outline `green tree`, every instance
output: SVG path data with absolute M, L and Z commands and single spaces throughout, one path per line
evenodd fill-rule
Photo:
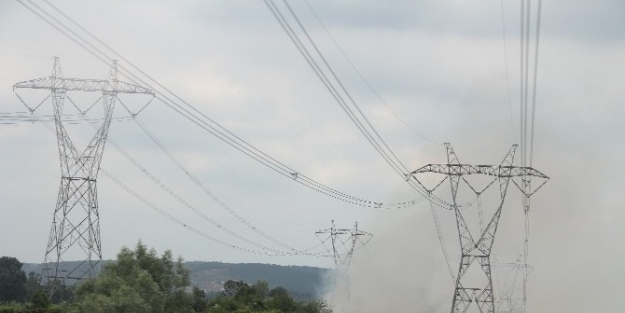
M 289 296 L 288 292 L 285 288 L 281 287 L 276 287 L 269 292 L 269 299 L 267 302 L 269 308 L 275 309 L 281 312 L 290 312 L 294 311 L 297 306 L 295 301 Z
M 31 299 L 32 307 L 38 309 L 44 309 L 49 308 L 51 304 L 49 300 L 47 295 L 45 294 L 43 290 L 39 290 L 36 294 L 33 295 Z
M 243 313 L 251 312 L 264 313 L 332 313 L 324 300 L 317 300 L 306 302 L 295 302 L 284 287 L 279 287 L 269 290 L 267 282 L 263 281 L 259 281 L 255 284 L 251 286 L 242 281 L 229 281 L 224 284 L 224 292 L 209 303 L 208 308 L 208 312 L 215 313 L 224 313 L 228 312 Z
M 40 281 L 40 275 L 32 271 L 28 273 L 27 279 L 25 284 L 26 292 L 26 299 L 29 300 L 33 299 L 34 296 L 39 293 L 42 289 L 42 288 L 39 281 Z
M 256 292 L 256 297 L 261 300 L 265 300 L 268 296 L 269 292 L 269 287 L 267 281 L 262 280 L 258 280 L 256 284 L 253 285 L 253 287 Z
M 82 283 L 76 290 L 76 301 L 71 307 L 70 312 L 123 313 L 181 313 L 194 312 L 195 307 L 201 309 L 204 296 L 202 292 L 195 291 L 191 294 L 185 291 L 190 287 L 189 270 L 183 266 L 181 257 L 174 261 L 171 251 L 166 251 L 159 257 L 154 249 L 149 250 L 140 241 L 133 250 L 124 247 L 118 255 L 116 263 L 107 264 L 97 278 Z
M 22 264 L 17 258 L 4 256 L 0 258 L 0 303 L 6 303 L 14 301 L 17 302 L 24 302 L 26 299 L 26 274 L 21 270 Z

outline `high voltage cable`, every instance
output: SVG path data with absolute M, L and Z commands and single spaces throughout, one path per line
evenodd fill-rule
M 358 69 L 345 52 L 334 37 L 327 28 L 308 1 L 304 0 L 305 3 L 312 13 L 315 18 L 319 23 L 332 41 L 349 64 L 359 77 L 365 84 L 368 88 L 378 99 L 394 116 L 398 120 L 406 127 L 414 133 L 419 137 L 426 141 L 435 145 L 443 145 L 440 143 L 435 141 L 429 137 L 416 130 L 412 127 L 399 116 L 391 107 L 378 93 L 369 82 Z
M 146 169 L 146 168 L 133 158 L 112 139 L 109 136 L 108 140 L 125 158 L 156 184 L 176 200 L 215 227 L 229 235 L 241 240 L 260 249 L 270 251 L 277 254 L 283 252 L 270 248 L 266 247 L 241 236 L 220 224 L 200 211 L 162 182 Z M 256 232 L 275 243 L 290 250 L 295 254 L 306 254 L 279 242 L 256 229 Z M 81 115 L 91 126 L 96 127 L 86 114 L 86 112 L 81 111 L 70 97 L 66 96 L 69 101 L 81 112 Z M 29 107 L 18 94 L 18 99 L 29 109 L 38 121 L 44 123 L 44 122 L 39 115 L 35 115 L 35 109 Z M 223 202 L 213 195 L 213 199 L 221 205 L 225 205 Z M 118 98 L 117 99 L 127 110 L 127 106 Z M 36 107 L 38 108 L 45 100 L 45 99 Z M 207 189 L 203 188 L 206 193 Z M 179 162 L 176 164 L 181 166 Z M 237 215 L 241 221 L 241 217 Z M 94 105 L 98 103 L 97 100 Z
M 152 133 L 148 128 L 135 117 L 134 120 L 137 124 L 173 163 L 190 178 L 197 185 L 219 205 L 238 220 L 258 234 L 274 243 L 295 253 L 301 252 L 269 236 L 254 226 L 235 212 L 222 201 L 212 192 L 207 188 L 180 163 L 169 151 Z M 149 172 L 148 170 L 133 158 L 110 137 L 109 142 L 128 160 L 139 169 L 154 182 L 179 202 L 215 227 L 231 236 L 264 250 L 275 252 L 279 250 L 272 249 L 256 243 L 233 232 L 206 215 L 196 208 Z M 117 100 L 127 109 L 127 106 L 118 98 Z
M 149 129 L 135 116 L 134 120 L 145 133 L 177 167 L 182 171 L 206 194 L 214 201 L 236 219 L 254 232 L 277 245 L 292 251 L 297 251 L 297 250 L 283 243 L 268 235 L 253 225 L 227 205 L 209 189 L 203 184 L 166 148 L 163 143 L 159 141 Z
M 238 145 L 237 149 L 267 166 L 270 163 L 275 166 L 279 166 L 286 168 L 289 175 L 297 178 L 301 177 L 308 181 L 304 185 L 311 187 L 310 184 L 314 185 L 316 190 L 328 195 L 328 192 L 335 196 L 330 196 L 346 202 L 366 207 L 387 209 L 398 208 L 414 205 L 424 200 L 420 199 L 393 204 L 387 204 L 379 203 L 347 195 L 317 182 L 304 175 L 297 172 L 259 150 L 232 133 L 186 102 L 144 72 L 139 69 L 112 49 L 83 28 L 53 5 L 46 0 L 44 1 L 99 42 L 112 52 L 128 63 L 134 68 L 188 106 L 193 110 L 244 144 L 243 148 L 241 143 L 229 138 L 232 142 L 227 141 L 213 132 L 209 131 L 214 135 L 230 144 Z M 196 115 L 181 107 L 159 91 L 156 92 L 163 96 L 172 103 L 168 103 L 162 99 L 159 99 L 171 107 L 172 104 L 178 107 L 173 109 L 187 118 L 190 118 L 181 112 L 176 108 L 180 108 L 185 112 L 198 119 Z M 85 49 L 106 63 L 102 58 L 91 51 L 59 29 L 65 35 L 69 37 Z M 82 40 L 86 42 L 81 36 L 70 30 L 61 22 L 53 18 L 56 22 L 61 24 L 73 34 Z M 227 136 L 204 121 L 203 123 L 223 136 Z M 130 72 L 128 73 L 136 78 L 145 85 L 150 86 L 150 85 Z M 439 206 L 448 205 L 441 199 L 436 199 Z M 88 45 L 93 48 L 101 54 L 107 56 L 103 52 L 87 42 Z M 240 149 L 241 147 L 254 155 L 253 156 Z M 32 4 L 37 7 L 31 0 L 27 0 Z M 282 175 L 289 177 L 286 172 Z M 342 199 L 342 197 L 349 199 L 349 201 Z M 258 157 L 262 158 L 265 162 L 258 159 Z M 123 66 L 119 67 L 126 70 Z M 323 189 L 324 191 L 318 190 Z
M 103 61 L 107 62 L 101 58 L 103 57 L 101 57 L 91 50 L 87 48 L 79 42 L 74 38 L 70 36 L 65 32 L 57 27 L 48 20 L 36 12 L 34 12 L 31 8 L 27 7 L 30 10 L 42 18 L 47 22 L 56 28 L 75 42 L 88 51 Z M 79 38 L 84 40 L 83 38 L 78 35 L 74 32 L 70 30 L 75 36 Z M 323 188 L 327 190 L 329 189 L 328 188 L 322 185 L 317 183 L 317 186 L 321 186 Z M 91 45 L 89 45 L 97 51 L 103 54 L 101 51 Z M 305 176 L 302 176 L 306 179 L 304 180 L 309 180 L 309 183 L 311 183 L 309 179 Z M 329 190 L 330 191 L 334 193 L 336 193 L 332 190 Z M 406 203 L 408 204 L 404 204 L 404 205 L 408 205 L 411 203 Z M 49 16 L 45 11 L 44 14 L 48 15 Z M 317 182 L 311 181 L 315 184 Z M 165 102 L 162 98 L 161 101 Z M 54 20 L 58 22 L 58 20 L 54 19 Z M 165 187 L 162 184 L 161 187 Z M 19 2 L 23 4 L 21 1 Z
M 306 47 L 301 41 L 298 36 L 280 10 L 272 0 L 264 0 L 264 2 L 294 45 L 326 88 L 356 126 L 374 148 L 393 169 L 398 174 L 408 182 L 410 186 L 424 197 L 430 199 L 430 206 L 434 219 L 438 236 L 452 281 L 455 279 L 451 266 L 438 220 L 437 214 L 434 208 L 434 201 L 440 207 L 441 199 L 428 192 L 425 188 L 415 183 L 407 173 L 409 172 L 403 164 L 397 157 L 372 125 L 351 96 L 333 70 L 291 7 L 286 0 L 283 1 L 291 15 L 298 25 L 312 47 L 346 96 L 365 122 L 365 126 L 341 96 Z M 366 125 L 371 129 L 373 134 L 370 133 Z M 378 139 L 382 144 L 378 143 Z
M 105 175 L 125 191 L 158 213 L 164 216 L 171 221 L 203 237 L 223 246 L 237 250 L 253 254 L 274 256 L 291 255 L 286 253 L 277 253 L 273 254 L 265 252 L 262 252 L 245 248 L 234 245 L 208 235 L 176 218 L 148 200 L 143 197 L 116 177 L 104 169 L 100 169 Z M 52 133 L 56 133 L 46 121 L 40 119 L 38 113 L 33 113 L 33 116 Z M 108 141 L 115 146 L 115 142 L 109 139 Z
M 393 165 L 393 160 L 388 161 L 400 176 L 408 181 L 409 185 L 423 196 L 419 199 L 391 205 L 378 203 L 347 195 L 317 182 L 287 167 L 241 139 L 218 124 L 142 71 L 76 23 L 46 0 L 47 4 L 51 6 L 88 34 L 149 79 L 180 101 L 188 106 L 194 113 L 186 109 L 163 93 L 157 90 L 159 100 L 189 120 L 228 144 L 264 165 L 286 177 L 292 177 L 296 182 L 334 198 L 353 204 L 369 207 L 385 209 L 402 207 L 414 205 L 428 198 L 433 200 L 434 204 L 448 209 L 450 204 L 435 196 L 426 194 L 422 189 L 405 174 L 405 166 L 399 162 L 404 171 L 397 164 Z M 21 0 L 17 1 L 74 42 L 106 64 L 111 63 L 105 59 L 101 55 L 110 60 L 108 56 L 75 32 L 29 0 L 30 4 L 37 8 L 50 18 L 74 35 L 72 36 L 48 19 L 24 4 Z M 156 89 L 124 67 L 120 66 L 122 75 L 134 77 L 144 85 L 151 88 Z M 372 145 L 381 149 L 380 144 L 374 141 Z M 389 158 L 388 154 L 381 150 L 380 154 Z M 206 120 L 199 118 L 197 114 L 205 118 Z M 132 82 L 138 83 L 133 79 L 129 77 Z M 362 123 L 355 121 L 357 125 Z M 212 124 L 205 122 L 209 120 Z M 124 70 L 129 74 L 124 74 Z
M 368 141 L 393 169 L 398 175 L 403 176 L 408 172 L 407 168 L 403 165 L 391 151 L 392 157 L 383 148 L 356 115 L 321 68 L 308 49 L 301 41 L 296 33 L 279 9 L 272 0 L 263 0 L 276 19 L 280 24 L 300 53 L 302 55 L 329 92 Z M 352 104 L 373 130 L 377 134 L 375 130 L 364 116 L 352 98 L 325 59 L 310 36 L 286 1 L 284 2 L 289 11 L 305 35 L 311 45 L 332 76 L 337 82 L 345 94 Z M 389 151 L 388 146 L 381 140 Z M 380 140 L 382 138 L 377 135 Z
M 297 16 L 288 3 L 289 2 L 283 1 L 294 19 L 323 63 L 346 96 L 359 114 L 366 123 L 361 122 L 358 117 L 343 98 L 331 81 L 318 64 L 289 23 L 275 3 L 271 0 L 263 0 L 267 7 L 283 29 L 289 38 L 326 88 L 356 126 L 374 148 L 399 176 L 406 180 L 412 188 L 416 190 L 425 198 L 432 197 L 408 178 L 407 174 L 408 170 L 395 154 L 388 146 L 363 113 L 357 104 L 346 89 L 314 42 Z M 443 199 L 436 198 L 437 205 L 441 206 L 441 204 L 448 205 Z M 378 139 L 382 144 L 378 143 Z
M 455 284 L 456 278 L 451 266 L 451 263 L 442 232 L 439 219 L 438 214 L 432 202 L 430 200 L 430 210 L 432 214 L 435 224 L 435 226 L 440 245 L 443 252 L 443 255 L 446 262 L 447 268 L 450 274 L 453 283 Z
M 504 58 L 506 78 L 507 97 L 509 106 L 510 115 L 510 119 L 512 130 L 513 140 L 516 140 L 516 135 L 514 123 L 511 97 L 510 84 L 508 62 L 507 50 L 506 35 L 505 16 L 504 11 L 504 0 L 500 0 L 501 8 L 502 33 L 504 49 Z
M 162 215 L 171 221 L 185 228 L 194 233 L 223 246 L 244 252 L 258 255 L 273 256 L 292 256 L 296 255 L 317 256 L 324 256 L 317 253 L 307 252 L 318 247 L 318 245 L 302 250 L 297 250 L 291 248 L 292 252 L 285 252 L 265 247 L 240 236 L 224 227 L 197 210 L 185 200 L 168 187 L 162 183 L 133 158 L 113 140 L 108 137 L 108 141 L 125 157 L 152 179 L 177 200 L 187 207 L 193 210 L 203 218 L 209 220 L 214 226 L 227 233 L 249 244 L 270 252 L 258 251 L 238 246 L 213 237 L 191 226 L 176 218 L 148 200 L 110 173 L 104 169 L 100 169 L 104 174 L 122 189 L 158 213 Z M 36 113 L 32 115 L 44 126 L 53 133 L 55 133 L 51 126 Z
M 528 162 L 528 140 L 529 140 L 529 166 L 533 165 L 535 117 L 536 105 L 536 95 L 539 47 L 541 13 L 542 1 L 538 0 L 537 6 L 536 29 L 534 62 L 532 88 L 532 99 L 531 116 L 528 113 L 529 72 L 530 64 L 530 55 L 529 57 L 530 46 L 531 0 L 521 0 L 521 36 L 520 40 L 521 62 L 520 85 L 521 85 L 520 114 L 521 128 L 520 140 L 522 155 L 522 166 L 527 166 Z M 525 311 L 526 306 L 528 270 L 527 265 L 529 250 L 530 214 L 530 200 L 526 193 L 522 199 L 524 210 L 524 240 L 523 259 L 524 263 L 523 292 L 523 308 Z M 532 185 L 531 178 L 524 179 L 523 186 L 523 193 L 527 192 L 526 187 L 530 190 Z M 528 120 L 531 118 L 530 131 L 529 139 L 528 138 Z
M 538 65 L 539 45 L 540 33 L 541 11 L 541 0 L 538 1 L 537 18 L 537 26 L 536 35 L 535 50 L 534 69 L 534 73 L 532 105 L 531 131 L 530 146 L 530 163 L 529 161 L 530 168 L 533 164 L 534 140 L 535 117 L 536 107 L 536 91 L 537 79 Z
M 231 146 L 271 169 L 286 177 L 292 178 L 297 182 L 305 186 L 332 197 L 345 202 L 365 207 L 385 209 L 392 209 L 415 205 L 423 200 L 419 199 L 392 204 L 379 203 L 348 195 L 326 186 L 296 171 L 276 160 L 229 131 L 168 89 L 134 65 L 81 26 L 76 22 L 53 5 L 48 1 L 44 1 L 67 19 L 128 64 L 175 98 L 191 109 L 186 109 L 177 102 L 152 86 L 123 66 L 119 65 L 120 73 L 135 83 L 139 82 L 152 89 L 158 94 L 156 98 L 187 119 Z M 52 16 L 45 10 L 35 4 L 30 0 L 25 0 L 51 19 L 47 18 L 20 0 L 15 0 L 88 52 L 108 65 L 110 57 L 57 19 Z M 449 205 L 438 199 L 439 206 Z M 59 27 L 65 28 L 71 35 Z M 58 27 L 54 22 L 60 25 Z
M 261 198 L 267 203 L 271 206 L 278 210 L 282 213 L 292 216 L 304 223 L 317 226 L 323 224 L 320 222 L 315 222 L 307 218 L 302 217 L 292 213 L 289 209 L 282 208 L 266 197 L 232 172 L 218 163 L 216 164 L 219 166 L 231 176 L 240 184 L 244 186 L 250 191 L 254 193 Z M 302 224 L 296 223 L 277 218 L 268 214 L 260 213 L 254 210 L 247 210 L 256 214 L 260 214 L 262 217 L 283 223 L 295 225 L 304 225 Z M 188 132 L 184 131 L 184 128 L 179 124 L 177 124 L 177 128 L 183 132 L 190 140 L 195 140 Z M 203 150 L 205 154 L 211 154 L 199 141 L 197 146 Z M 230 199 L 231 202 L 235 202 L 237 200 Z M 227 198 L 227 197 L 222 195 L 222 197 Z
M 313 48 L 336 82 L 365 122 L 360 121 L 358 117 L 343 98 L 331 81 L 312 56 L 308 49 L 302 42 L 297 34 L 290 25 L 289 21 L 284 17 L 279 8 L 272 0 L 263 0 L 265 4 L 276 19 L 289 38 L 326 88 L 356 126 L 374 148 L 399 176 L 407 181 L 407 183 L 421 195 L 423 199 L 432 199 L 437 206 L 448 209 L 452 206 L 448 202 L 428 192 L 421 186 L 411 180 L 408 171 L 402 162 L 388 146 L 372 125 L 336 75 L 327 61 L 295 13 L 290 6 L 287 1 L 283 1 L 285 5 Z M 460 205 L 457 207 L 465 207 L 470 206 L 472 202 Z M 382 144 L 378 143 L 378 139 Z

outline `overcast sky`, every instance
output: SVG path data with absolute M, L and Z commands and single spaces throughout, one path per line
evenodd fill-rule
M 399 202 L 419 197 L 371 147 L 317 78 L 262 1 L 54 1 L 55 5 L 131 62 L 223 126 L 276 159 L 326 185 L 355 196 L 382 202 Z M 317 45 L 372 124 L 406 166 L 412 170 L 428 163 L 444 163 L 443 142 L 451 142 L 463 163 L 498 164 L 512 144 L 519 142 L 519 1 L 504 1 L 504 15 L 499 1 L 309 1 L 310 5 L 331 34 L 331 38 L 303 0 L 290 2 Z M 625 106 L 625 3 L 618 1 L 544 1 L 542 9 L 535 130 L 534 166 L 552 178 L 532 199 L 530 261 L 534 268 L 530 283 L 529 308 L 536 312 L 611 312 L 624 310 L 622 300 L 625 227 L 622 159 L 625 155 Z M 365 300 L 389 290 L 385 282 L 408 292 L 393 292 L 386 297 L 429 312 L 448 310 L 453 288 L 427 203 L 399 210 L 383 211 L 353 206 L 322 195 L 282 177 L 185 120 L 160 102 L 155 100 L 138 117 L 197 178 L 243 218 L 274 239 L 300 250 L 319 244 L 313 232 L 329 227 L 333 218 L 339 227 L 351 227 L 355 221 L 375 235 L 367 248 L 356 251 L 353 278 L 362 289 L 353 296 L 376 312 Z M 14 256 L 25 262 L 42 262 L 60 179 L 56 137 L 40 124 L 0 125 L 0 255 Z M 139 239 L 160 251 L 168 249 L 191 260 L 332 266 L 331 259 L 310 257 L 272 257 L 246 253 L 220 246 L 164 218 L 100 173 L 98 181 L 103 257 L 112 259 L 122 246 L 133 246 Z M 65 77 L 106 78 L 108 67 L 15 1 L 1 1 L 0 6 L 0 113 L 26 112 L 11 88 L 16 82 L 52 75 L 52 56 L 60 56 Z M 125 120 L 111 123 L 110 138 L 184 199 L 228 229 L 256 243 L 279 248 L 230 216 L 171 162 L 133 121 Z M 209 235 L 244 248 L 257 249 L 217 229 L 164 192 L 109 144 L 103 157 L 102 168 L 175 217 Z M 512 263 L 522 243 L 519 193 L 511 187 L 495 250 Z M 452 258 L 458 255 L 453 214 L 441 211 L 442 231 Z M 71 127 L 77 143 L 88 141 L 88 127 L 83 124 Z M 46 93 L 19 90 L 26 101 L 37 105 Z M 147 99 L 134 96 L 123 101 L 136 108 Z M 49 100 L 37 112 L 51 114 Z M 75 95 L 87 104 L 97 99 Z M 128 116 L 118 104 L 116 116 Z M 52 12 L 45 2 L 35 2 Z

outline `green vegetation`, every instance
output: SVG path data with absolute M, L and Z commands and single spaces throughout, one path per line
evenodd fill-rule
M 26 288 L 27 279 L 25 273 L 21 270 L 22 264 L 19 260 L 13 257 L 5 257 L 0 257 L 0 304 L 6 304 L 12 302 L 25 302 L 27 293 Z
M 21 269 L 22 265 L 16 258 L 4 257 L 0 259 L 0 301 L 6 305 L 0 307 L 0 313 L 167 313 L 222 313 L 227 312 L 244 313 L 248 312 L 269 313 L 331 313 L 326 303 L 321 300 L 302 302 L 295 301 L 286 289 L 282 287 L 271 288 L 266 281 L 260 280 L 251 285 L 241 281 L 228 280 L 223 287 L 224 291 L 209 300 L 204 291 L 191 284 L 190 270 L 180 257 L 175 261 L 170 250 L 159 256 L 154 249 L 149 249 L 139 241 L 134 250 L 125 247 L 118 253 L 116 261 L 107 263 L 96 278 L 82 282 L 77 286 L 56 286 L 61 293 L 50 301 L 39 284 L 39 276 L 31 272 L 27 277 Z M 51 301 L 61 305 L 53 305 Z
M 174 262 L 171 251 L 166 251 L 159 257 L 153 249 L 149 251 L 145 245 L 138 243 L 134 251 L 124 247 L 117 257 L 117 262 L 106 265 L 97 278 L 86 281 L 78 286 L 75 293 L 76 299 L 68 308 L 68 312 L 128 312 L 145 313 L 152 312 L 156 313 L 165 312 L 193 312 L 196 293 L 187 293 L 186 289 L 190 287 L 189 270 L 182 265 L 182 258 Z
M 318 297 L 322 294 L 324 283 L 322 279 L 330 270 L 321 268 L 302 266 L 285 266 L 266 264 L 255 264 L 245 263 L 237 264 L 214 262 L 206 262 L 195 261 L 184 263 L 191 271 L 191 279 L 195 285 L 203 289 L 212 290 L 211 286 L 216 282 L 225 282 L 229 280 L 242 281 L 252 284 L 259 280 L 264 280 L 268 282 L 269 288 L 282 287 L 286 288 L 294 299 L 303 300 L 309 300 Z
M 38 274 L 31 272 L 26 276 L 25 272 L 21 270 L 23 264 L 17 259 L 13 257 L 0 257 L 0 313 L 62 313 L 62 307 L 51 305 L 49 300 L 42 290 L 39 284 Z
M 330 313 L 332 312 L 323 300 L 317 300 L 306 302 L 295 302 L 288 293 L 286 289 L 279 287 L 270 290 L 266 281 L 259 281 L 253 285 L 249 285 L 241 281 L 229 281 L 224 284 L 224 292 L 209 302 L 207 312 L 221 313 L 230 312 L 244 313 L 248 312 L 271 313 Z

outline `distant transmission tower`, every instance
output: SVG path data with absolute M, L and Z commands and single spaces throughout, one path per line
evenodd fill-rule
M 499 280 L 500 284 L 499 299 L 496 300 L 497 308 L 497 313 L 520 313 L 524 311 L 523 298 L 516 295 L 520 292 L 517 290 L 519 277 L 524 275 L 525 270 L 532 271 L 532 267 L 523 263 L 523 257 L 520 255 L 514 263 L 500 263 L 495 258 L 491 264 L 492 268 L 506 270 L 506 273 L 503 278 Z
M 349 312 L 350 295 L 348 270 L 355 248 L 359 241 L 364 247 L 372 237 L 372 234 L 358 229 L 358 223 L 356 222 L 353 229 L 336 229 L 333 219 L 331 228 L 315 232 L 320 241 L 322 242 L 330 254 L 332 254 L 335 265 L 335 289 L 340 286 L 344 295 L 346 302 L 342 308 L 343 312 Z M 331 247 L 325 244 L 330 241 Z
M 452 313 L 465 312 L 470 308 L 474 300 L 480 312 L 485 313 L 495 313 L 495 304 L 492 280 L 490 257 L 499 221 L 509 184 L 511 180 L 527 197 L 531 196 L 547 182 L 549 177 L 530 167 L 517 167 L 512 165 L 517 145 L 513 145 L 500 165 L 472 165 L 460 163 L 453 149 L 449 143 L 445 143 L 447 154 L 447 164 L 429 164 L 412 172 L 410 176 L 431 194 L 443 181 L 448 179 L 451 185 L 452 209 L 455 214 L 461 251 L 461 259 L 457 276 L 451 311 Z M 458 191 L 462 180 L 478 197 L 497 180 L 499 183 L 500 201 L 496 210 L 486 227 L 476 238 L 472 235 L 457 201 Z M 427 189 L 417 178 L 420 174 L 433 173 L 445 175 L 444 179 L 432 190 Z M 484 274 L 486 285 L 478 285 L 474 282 L 463 278 L 476 260 Z M 478 191 L 462 176 L 483 175 L 494 177 L 493 181 L 483 189 Z M 544 182 L 532 191 L 528 193 L 525 185 L 516 182 L 514 178 L 519 178 L 525 181 L 530 177 L 544 178 Z
M 61 165 L 61 182 L 45 255 L 44 267 L 40 282 L 46 286 L 51 297 L 60 285 L 71 285 L 81 279 L 94 277 L 100 266 L 102 256 L 99 213 L 96 184 L 109 128 L 118 94 L 125 93 L 155 95 L 151 90 L 135 85 L 118 81 L 117 62 L 113 61 L 107 80 L 63 78 L 59 59 L 55 56 L 52 76 L 22 82 L 14 85 L 14 90 L 24 88 L 50 90 L 54 114 L 59 156 Z M 68 98 L 71 103 L 83 116 L 101 100 L 92 105 L 85 110 L 81 110 L 67 95 L 68 91 L 100 92 L 104 115 L 102 123 L 91 140 L 84 149 L 80 150 L 74 145 L 63 123 L 63 112 L 65 99 Z M 69 260 L 67 258 L 78 258 L 78 262 L 68 269 L 60 268 L 59 263 Z M 32 113 L 39 107 L 31 108 L 24 103 Z

